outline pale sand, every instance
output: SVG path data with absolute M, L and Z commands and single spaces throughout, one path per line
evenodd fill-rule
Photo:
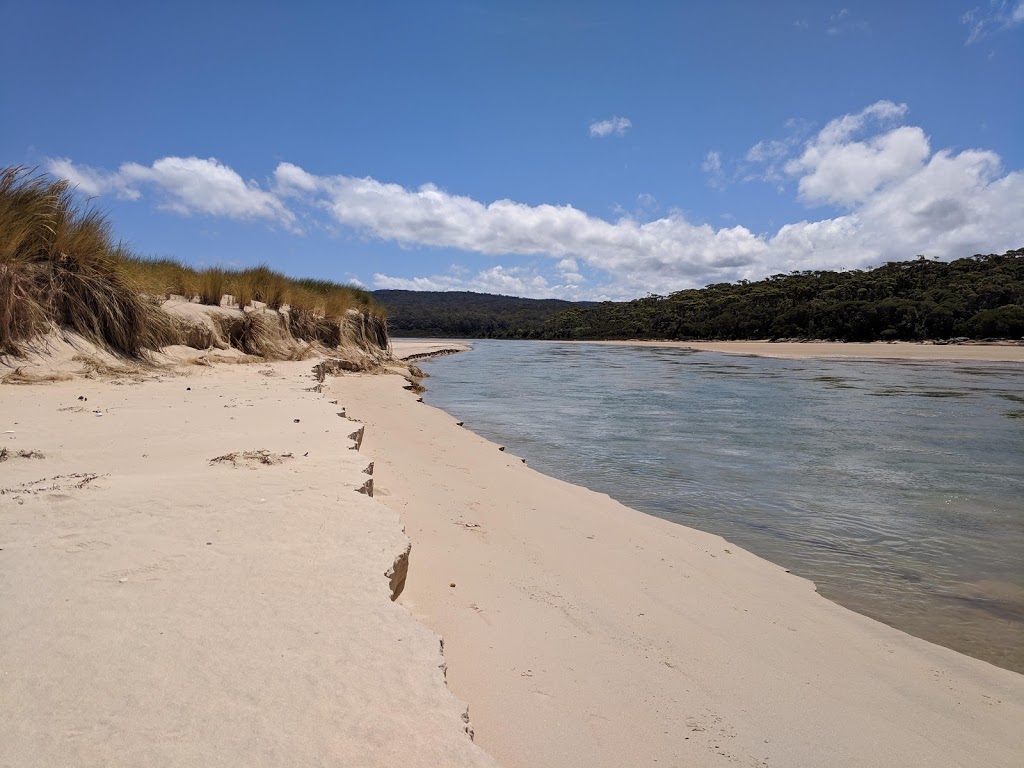
M 746 765 L 1018 765 L 1024 753 L 1024 677 L 925 643 L 847 611 L 815 595 L 811 584 L 714 537 L 634 512 L 603 496 L 542 476 L 406 392 L 400 376 L 332 377 L 319 395 L 306 363 L 199 368 L 190 378 L 160 374 L 143 383 L 78 380 L 26 387 L 0 386 L 0 445 L 13 454 L 0 465 L 0 766 L 494 765 L 464 732 L 463 705 L 445 687 L 437 637 L 389 599 L 387 572 L 407 544 L 394 509 L 401 512 L 414 545 L 403 604 L 445 636 L 450 686 L 470 705 L 478 742 L 508 766 Z M 254 458 L 210 465 L 211 458 L 254 449 L 293 456 L 271 465 Z M 361 452 L 350 450 L 356 423 L 336 415 L 343 410 L 368 424 Z M 374 499 L 356 493 L 369 460 L 376 460 Z M 398 355 L 428 351 L 402 343 Z M 46 458 L 17 457 L 18 451 L 41 451 Z
M 588 343 L 684 348 L 735 354 L 743 354 L 782 358 L 845 357 L 917 361 L 963 361 L 1024 362 L 1024 345 L 1000 344 L 956 344 L 942 345 L 901 342 L 844 343 L 840 342 L 701 341 L 601 341 Z
M 370 459 L 347 436 L 361 425 L 338 416 L 342 409 L 315 391 L 310 362 L 197 368 L 190 377 L 144 371 L 145 383 L 77 379 L 45 385 L 0 386 L 0 447 L 9 450 L 0 472 L 0 766 L 54 768 L 58 766 L 491 766 L 496 763 L 466 735 L 465 708 L 445 686 L 439 638 L 392 600 L 387 573 L 408 544 L 396 513 L 359 492 Z M 263 450 L 267 455 L 211 464 L 209 460 L 229 453 Z M 368 383 L 391 381 L 396 377 L 366 377 Z M 18 451 L 43 453 L 44 458 L 17 456 Z
M 507 767 L 668 765 L 673 766 L 1020 766 L 1024 761 L 1024 677 L 923 641 L 847 610 L 819 596 L 810 583 L 719 538 L 628 509 L 608 497 L 546 477 L 403 390 L 404 380 L 394 376 L 333 378 L 328 385 L 367 427 L 364 449 L 376 459 L 376 497 L 401 514 L 413 544 L 408 585 L 399 601 L 445 638 L 449 686 L 470 705 L 477 741 Z

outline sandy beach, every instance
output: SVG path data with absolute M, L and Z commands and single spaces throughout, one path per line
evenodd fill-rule
M 326 379 L 320 392 L 308 362 L 198 367 L 190 372 L 0 387 L 3 409 L 0 480 L 0 765 L 301 765 L 708 766 L 1017 766 L 1024 755 L 1024 677 L 907 635 L 823 599 L 812 584 L 719 538 L 628 509 L 603 495 L 547 477 L 420 401 L 400 375 L 347 374 Z M 468 346 L 399 342 L 399 357 Z M 411 542 L 407 580 L 396 602 L 391 601 Z M 374 497 L 357 492 L 372 476 Z
M 450 686 L 470 704 L 479 743 L 507 766 L 740 765 L 820 766 L 1017 765 L 1024 754 L 1024 741 L 1016 724 L 1024 717 L 1024 677 L 923 641 L 849 611 L 819 596 L 811 583 L 713 536 L 633 511 L 604 496 L 546 477 L 455 423 L 451 416 L 403 395 L 394 381 L 395 399 L 382 408 L 379 384 L 363 379 L 332 381 L 368 428 L 366 447 L 378 460 L 379 498 L 401 514 L 413 545 L 409 583 L 400 601 L 446 639 Z
M 376 766 L 495 765 L 467 736 L 466 708 L 445 686 L 440 638 L 390 599 L 409 543 L 396 513 L 361 492 L 372 457 L 353 449 L 359 428 L 318 387 L 309 362 L 191 367 L 186 376 L 157 370 L 142 376 L 0 387 L 0 766 L 234 766 L 331 765 Z
M 1024 362 L 1024 345 L 971 343 L 967 344 L 927 344 L 908 342 L 816 342 L 724 341 L 631 341 L 590 342 L 601 344 L 683 348 L 716 352 L 786 358 L 804 358 L 823 357 L 838 358 L 849 357 L 873 359 L 946 362 L 957 361 Z

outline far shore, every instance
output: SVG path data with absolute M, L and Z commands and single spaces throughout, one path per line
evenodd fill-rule
M 947 362 L 973 361 L 984 362 L 1024 362 L 1024 344 L 975 342 L 971 343 L 941 344 L 906 342 L 826 342 L 822 341 L 792 342 L 748 341 L 669 341 L 619 340 L 588 342 L 600 344 L 682 348 L 704 351 L 782 358 L 847 358 Z
M 1024 362 L 1024 343 L 1002 342 L 967 342 L 951 344 L 908 342 L 843 342 L 827 341 L 777 342 L 758 340 L 732 341 L 686 341 L 629 339 L 597 341 L 539 340 L 543 343 L 594 344 L 617 346 L 634 346 L 676 348 L 734 354 L 781 358 L 848 358 L 905 361 L 942 362 Z M 471 349 L 473 339 L 429 339 L 403 338 L 393 341 L 396 357 L 403 357 L 401 350 L 408 350 L 409 355 L 416 354 L 424 349 Z

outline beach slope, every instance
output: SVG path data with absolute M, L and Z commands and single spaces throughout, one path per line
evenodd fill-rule
M 631 510 L 603 495 L 547 477 L 405 392 L 400 377 L 330 379 L 330 388 L 368 428 L 364 448 L 377 460 L 377 498 L 401 514 L 414 547 L 403 604 L 445 637 L 451 688 L 471 705 L 478 742 L 508 767 L 662 765 L 711 766 L 1018 766 L 1024 756 L 1024 677 L 910 636 L 823 599 L 810 583 L 717 537 Z

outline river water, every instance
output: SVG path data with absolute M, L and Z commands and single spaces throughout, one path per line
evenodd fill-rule
M 474 351 L 421 362 L 428 374 L 426 401 L 451 413 L 480 435 L 504 445 L 542 472 L 610 495 L 626 505 L 692 527 L 712 532 L 816 582 L 820 594 L 909 633 L 1024 673 L 1024 364 L 914 363 L 816 359 L 788 360 L 652 347 L 475 340 Z

